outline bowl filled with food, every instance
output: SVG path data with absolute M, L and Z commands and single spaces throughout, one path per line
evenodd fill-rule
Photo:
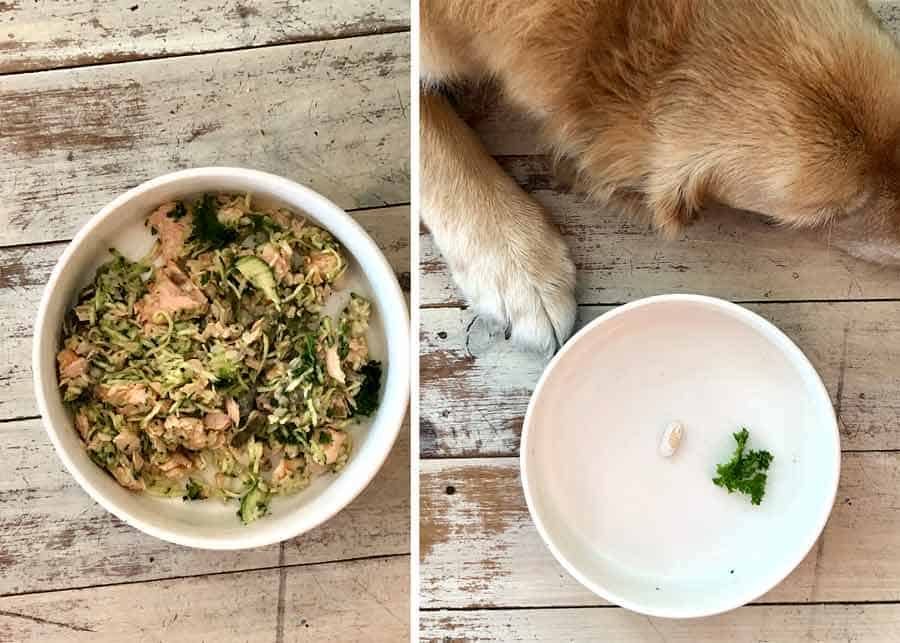
M 522 481 L 529 510 L 543 539 L 559 562 L 586 587 L 613 603 L 648 615 L 683 618 L 705 616 L 730 610 L 758 598 L 785 578 L 807 555 L 824 528 L 835 499 L 840 473 L 840 438 L 831 399 L 817 372 L 798 347 L 771 323 L 746 308 L 719 299 L 690 295 L 668 295 L 636 301 L 612 310 L 587 325 L 556 356 L 535 388 L 524 423 L 521 450 Z
M 183 545 L 215 549 L 247 548 L 279 542 L 314 528 L 342 509 L 367 486 L 387 457 L 405 416 L 408 394 L 408 320 L 405 302 L 391 267 L 373 241 L 351 217 L 321 195 L 279 176 L 237 168 L 201 168 L 171 173 L 138 186 L 108 204 L 81 229 L 61 256 L 46 286 L 36 319 L 33 358 L 36 399 L 51 441 L 68 470 L 96 501 L 121 519 L 151 535 Z

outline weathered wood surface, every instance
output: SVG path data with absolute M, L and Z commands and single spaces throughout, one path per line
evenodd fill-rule
M 0 423 L 3 451 L 13 473 L 0 482 L 0 594 L 28 592 L 274 566 L 279 564 L 278 546 L 244 552 L 208 552 L 187 549 L 158 541 L 118 521 L 93 502 L 63 468 L 47 439 L 39 420 L 20 420 Z M 407 427 L 383 470 L 363 495 L 323 527 L 285 544 L 284 560 L 289 564 L 409 552 L 409 443 Z M 33 320 L 42 288 L 66 242 L 0 249 L 0 375 L 0 420 L 35 415 L 30 369 L 30 351 Z M 384 251 L 403 282 L 408 283 L 409 255 L 409 206 L 398 206 L 352 213 Z
M 0 448 L 8 473 L 0 481 L 0 641 L 289 641 L 314 639 L 396 641 L 409 637 L 409 430 L 408 425 L 379 475 L 356 501 L 320 528 L 280 545 L 242 552 L 210 552 L 179 547 L 155 540 L 114 519 L 88 497 L 62 467 L 37 419 L 30 384 L 30 345 L 34 313 L 49 272 L 73 233 L 103 205 L 129 187 L 170 170 L 207 165 L 237 165 L 267 170 L 302 182 L 351 210 L 380 245 L 408 291 L 409 278 L 409 34 L 408 2 L 359 0 L 338 3 L 315 0 L 152 1 L 15 0 L 0 3 L 0 75 L 0 101 L 0 357 Z
M 900 640 L 900 605 L 854 605 L 755 606 L 708 619 L 683 621 L 649 618 L 616 608 L 603 608 L 472 611 L 442 611 L 422 614 L 419 640 L 427 642 L 444 643 L 467 640 L 503 642 L 526 641 L 584 643 L 642 643 L 646 642 L 685 643 L 794 643 L 802 641 L 821 643 L 883 643 Z
M 0 73 L 16 72 L 194 53 L 377 33 L 408 28 L 409 4 L 404 0 L 265 0 L 224 0 L 115 0 L 100 2 L 77 0 L 13 0 L 0 3 Z
M 37 415 L 31 376 L 31 346 L 34 320 L 43 288 L 57 260 L 66 246 L 65 242 L 21 247 L 0 248 L 0 421 Z M 396 206 L 352 213 L 354 217 L 365 228 L 383 251 L 402 284 L 408 291 L 410 258 L 409 241 L 409 206 Z
M 348 209 L 409 203 L 409 34 L 401 33 L 204 55 L 184 59 L 165 59 L 0 77 L 0 167 L 0 245 L 66 240 L 103 205 L 125 190 L 145 180 L 176 169 L 207 165 L 236 165 L 270 171 L 304 183 Z
M 873 265 L 851 257 L 828 244 L 827 231 L 790 230 L 772 226 L 756 215 L 729 210 L 711 210 L 687 228 L 677 240 L 665 241 L 643 223 L 591 202 L 558 184 L 550 172 L 549 161 L 542 157 L 501 158 L 502 165 L 544 206 L 561 229 L 577 267 L 577 301 L 582 304 L 615 304 L 654 294 L 677 292 L 697 292 L 739 301 L 846 300 L 900 298 L 900 270 Z M 453 284 L 443 259 L 427 233 L 421 235 L 421 303 L 427 306 L 461 305 L 465 299 Z
M 583 304 L 613 304 L 664 292 L 697 292 L 740 301 L 881 299 L 900 298 L 900 270 L 883 268 L 854 259 L 829 246 L 827 232 L 786 230 L 773 227 L 757 215 L 719 209 L 707 212 L 675 241 L 666 241 L 650 231 L 645 222 L 633 220 L 578 195 L 554 176 L 549 160 L 543 157 L 535 123 L 503 102 L 491 89 L 469 88 L 458 101 L 460 111 L 504 168 L 546 208 L 563 233 L 578 268 L 577 300 Z M 426 233 L 421 240 L 421 302 L 429 306 L 463 304 L 464 298 L 453 285 L 441 256 Z M 900 0 L 872 2 L 888 29 L 900 36 Z
M 604 602 L 573 579 L 556 562 L 533 526 L 520 488 L 518 458 L 493 458 L 464 460 L 428 460 L 421 462 L 421 604 L 423 608 L 447 608 L 595 606 Z M 835 507 L 819 544 L 786 580 L 759 600 L 764 603 L 844 602 L 857 601 L 900 601 L 900 453 L 844 453 L 840 486 Z
M 421 454 L 426 457 L 460 457 L 517 455 L 521 427 L 530 395 L 548 360 L 540 356 L 519 351 L 469 309 L 422 309 L 420 337 L 421 422 Z M 842 423 L 842 447 L 849 450 L 900 449 L 900 314 L 899 302 L 753 304 L 746 306 L 776 324 L 799 345 L 817 369 L 833 399 Z M 611 308 L 588 306 L 579 308 L 579 328 Z
M 159 641 L 235 643 L 249 641 L 287 642 L 321 640 L 395 643 L 409 638 L 408 555 L 327 564 L 212 575 L 190 578 L 72 590 L 42 594 L 0 598 L 0 640 L 19 643 L 31 641 L 68 643 L 85 642 Z
M 409 512 L 409 430 L 406 424 L 394 449 L 374 481 L 352 504 L 319 528 L 285 543 L 281 559 L 278 545 L 246 551 L 222 552 L 191 549 L 159 541 L 119 521 L 91 499 L 64 468 L 47 437 L 40 419 L 0 423 L 0 438 L 6 474 L 0 478 L 0 595 L 53 590 L 277 566 L 280 560 L 287 564 L 305 564 L 372 556 L 408 554 L 410 529 Z
M 779 230 L 747 212 L 710 211 L 678 240 L 665 243 L 643 225 L 587 201 L 555 177 L 536 136 L 536 125 L 481 89 L 462 95 L 458 108 L 499 161 L 544 206 L 559 225 L 578 266 L 579 326 L 620 302 L 664 292 L 698 292 L 743 302 L 781 327 L 805 351 L 822 376 L 842 421 L 843 469 L 837 504 L 819 544 L 786 580 L 753 605 L 719 617 L 681 622 L 646 618 L 608 605 L 577 583 L 557 564 L 532 525 L 522 494 L 517 456 L 522 421 L 530 395 L 547 360 L 517 351 L 465 306 L 427 232 L 422 234 L 421 387 L 421 557 L 421 640 L 666 641 L 900 641 L 900 615 L 895 604 L 872 604 L 900 601 L 900 452 L 899 356 L 895 348 L 900 328 L 900 271 L 868 265 L 829 247 L 827 234 Z M 900 34 L 900 1 L 874 3 L 889 29 Z

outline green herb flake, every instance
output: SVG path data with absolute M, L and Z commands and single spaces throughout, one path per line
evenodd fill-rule
M 356 404 L 355 415 L 370 416 L 377 409 L 379 402 L 379 394 L 381 386 L 382 369 L 380 363 L 376 361 L 370 361 L 360 369 L 360 373 L 365 377 L 356 398 Z
M 276 223 L 268 216 L 257 213 L 251 213 L 248 216 L 252 233 L 275 233 L 280 232 L 284 229 Z
M 307 334 L 302 338 L 301 355 L 301 364 L 298 375 L 308 369 L 315 369 L 318 363 L 316 344 L 316 336 L 313 334 Z
M 205 194 L 194 204 L 192 237 L 197 240 L 208 244 L 214 248 L 221 248 L 237 239 L 237 231 L 219 222 L 217 214 L 218 208 L 215 198 L 210 194 Z
M 187 501 L 191 501 L 206 498 L 205 491 L 203 485 L 191 478 L 186 482 L 185 493 L 182 500 Z
M 718 486 L 727 489 L 729 493 L 737 491 L 749 496 L 753 505 L 760 505 L 764 496 L 768 470 L 773 458 L 770 452 L 763 450 L 756 451 L 747 449 L 747 443 L 749 439 L 749 431 L 743 426 L 740 431 L 733 434 L 737 446 L 730 461 L 716 466 L 717 476 L 713 479 L 713 483 Z

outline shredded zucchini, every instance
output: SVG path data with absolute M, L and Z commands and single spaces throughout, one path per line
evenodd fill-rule
M 238 516 L 246 524 L 266 514 L 271 497 L 299 491 L 318 475 L 344 467 L 353 447 L 347 429 L 354 417 L 371 414 L 379 402 L 381 367 L 370 358 L 366 336 L 372 307 L 366 299 L 352 293 L 345 309 L 335 320 L 322 312 L 347 267 L 341 248 L 328 232 L 285 210 L 255 208 L 250 196 L 207 193 L 194 202 L 163 203 L 146 220 L 157 239 L 148 257 L 132 262 L 114 250 L 66 317 L 58 360 L 61 391 L 90 457 L 127 489 L 190 500 L 212 497 L 239 503 Z

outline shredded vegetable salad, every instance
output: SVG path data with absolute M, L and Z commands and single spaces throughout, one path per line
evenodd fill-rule
M 83 289 L 63 325 L 63 346 L 57 357 L 61 391 L 91 459 L 129 490 L 188 499 L 219 498 L 239 503 L 238 516 L 246 525 L 266 513 L 272 496 L 296 492 L 306 487 L 315 476 L 343 468 L 353 448 L 347 428 L 355 418 L 372 414 L 378 405 L 382 366 L 370 359 L 366 333 L 372 308 L 367 300 L 353 293 L 336 319 L 322 312 L 347 266 L 339 246 L 329 233 L 287 210 L 256 208 L 248 195 L 206 194 L 192 202 L 172 202 L 161 205 L 146 220 L 157 239 L 148 257 L 134 263 L 112 249 L 113 258 L 98 269 L 93 283 Z

